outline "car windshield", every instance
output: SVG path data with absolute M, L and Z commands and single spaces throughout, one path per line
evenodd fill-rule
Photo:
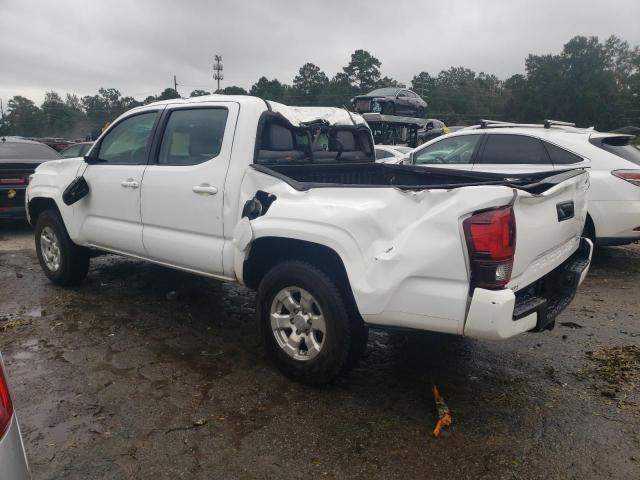
M 398 88 L 381 88 L 372 91 L 367 94 L 369 96 L 375 95 L 376 96 L 395 96 L 396 94 L 399 90 Z
M 615 136 L 613 137 L 608 137 L 600 139 L 592 139 L 591 143 L 598 147 L 634 163 L 635 165 L 640 165 L 640 151 L 630 143 L 632 137 L 622 136 Z
M 8 142 L 0 142 L 0 160 L 50 160 L 62 158 L 61 156 L 53 149 L 43 144 L 35 143 L 27 143 L 6 141 Z

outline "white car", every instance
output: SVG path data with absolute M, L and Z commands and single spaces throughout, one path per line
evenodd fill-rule
M 481 125 L 461 130 L 433 140 L 411 152 L 409 162 L 418 165 L 473 171 L 515 173 L 548 171 L 579 167 L 588 164 L 590 168 L 590 187 L 588 193 L 588 212 L 584 235 L 590 238 L 599 246 L 621 245 L 640 240 L 640 151 L 629 143 L 633 136 L 578 128 L 563 122 L 546 121 L 542 124 L 511 124 L 500 122 L 484 121 Z
M 0 354 L 0 479 L 27 480 L 31 478 L 30 472 L 27 461 L 18 421 L 14 410 L 6 378 L 4 372 L 2 356 Z
M 558 313 L 569 303 L 589 268 L 592 242 L 581 238 L 586 212 L 587 173 L 582 169 L 525 176 L 449 171 L 376 163 L 371 131 L 361 116 L 338 108 L 291 107 L 253 97 L 214 95 L 154 103 L 126 112 L 104 132 L 86 157 L 48 162 L 38 167 L 30 182 L 26 194 L 28 216 L 35 229 L 36 252 L 43 271 L 54 284 L 67 285 L 79 282 L 86 276 L 93 250 L 115 253 L 257 289 L 257 316 L 267 350 L 279 367 L 292 378 L 315 385 L 329 382 L 353 363 L 366 345 L 368 325 L 419 329 L 490 339 L 504 339 L 524 332 L 551 329 Z
M 375 157 L 377 162 L 386 163 L 390 163 L 397 164 L 403 161 L 413 149 L 411 147 L 399 145 L 375 145 Z

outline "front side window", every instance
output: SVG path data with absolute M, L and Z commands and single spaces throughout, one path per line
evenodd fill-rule
M 219 155 L 222 145 L 228 112 L 227 108 L 199 108 L 195 109 L 184 109 L 176 110 L 171 113 L 164 132 L 158 158 L 158 165 L 195 165 L 209 160 Z
M 148 112 L 127 118 L 119 123 L 112 129 L 108 132 L 101 142 L 98 157 L 104 162 L 116 164 L 127 164 L 138 165 L 147 163 L 147 151 L 153 127 L 157 116 L 157 112 Z
M 422 149 L 415 154 L 415 164 L 471 164 L 474 152 L 478 146 L 481 136 L 479 135 L 468 135 L 445 138 Z
M 488 135 L 488 136 L 482 157 L 478 163 L 487 164 L 551 164 L 543 146 L 542 141 L 536 138 L 520 135 L 498 134 Z

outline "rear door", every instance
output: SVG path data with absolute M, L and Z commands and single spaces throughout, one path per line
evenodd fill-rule
M 199 272 L 219 275 L 223 273 L 222 257 L 224 238 L 223 224 L 224 184 L 230 161 L 236 122 L 239 110 L 238 104 L 233 102 L 204 102 L 195 106 L 169 105 L 165 111 L 160 128 L 161 134 L 153 152 L 152 161 L 145 172 L 141 195 L 141 208 L 143 228 L 143 242 L 149 258 L 156 261 Z
M 480 153 L 475 161 L 473 170 L 486 172 L 507 173 L 524 173 L 531 172 L 552 171 L 554 167 L 542 141 L 538 138 L 525 135 L 502 133 L 488 133 Z

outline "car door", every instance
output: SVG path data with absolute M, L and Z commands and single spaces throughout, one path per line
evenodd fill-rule
M 474 163 L 473 171 L 505 173 L 520 173 L 549 171 L 555 169 L 542 143 L 539 138 L 519 134 L 501 133 L 488 134 L 480 154 Z
M 156 144 L 150 165 L 145 172 L 141 195 L 142 206 L 143 242 L 149 258 L 156 261 L 192 271 L 216 275 L 223 275 L 223 257 L 224 235 L 223 224 L 224 184 L 230 160 L 235 129 L 239 108 L 238 104 L 233 102 L 204 102 L 194 106 L 168 106 L 164 113 L 161 123 L 159 140 Z
M 78 220 L 80 227 L 80 237 L 88 244 L 109 250 L 140 256 L 145 255 L 142 239 L 142 229 L 140 211 L 140 187 L 149 156 L 152 137 L 159 117 L 159 108 L 135 113 L 124 118 L 113 124 L 97 143 L 90 153 L 89 163 L 82 174 L 89 186 L 89 194 L 75 205 L 74 215 Z
M 427 144 L 414 151 L 411 155 L 412 163 L 416 165 L 422 165 L 432 167 L 441 167 L 451 169 L 472 170 L 474 160 L 479 150 L 483 138 L 483 134 L 468 134 L 443 137 Z
M 410 109 L 411 111 L 409 100 L 408 92 L 402 89 L 398 94 L 396 103 L 397 107 L 396 109 L 397 113 L 406 114 Z

